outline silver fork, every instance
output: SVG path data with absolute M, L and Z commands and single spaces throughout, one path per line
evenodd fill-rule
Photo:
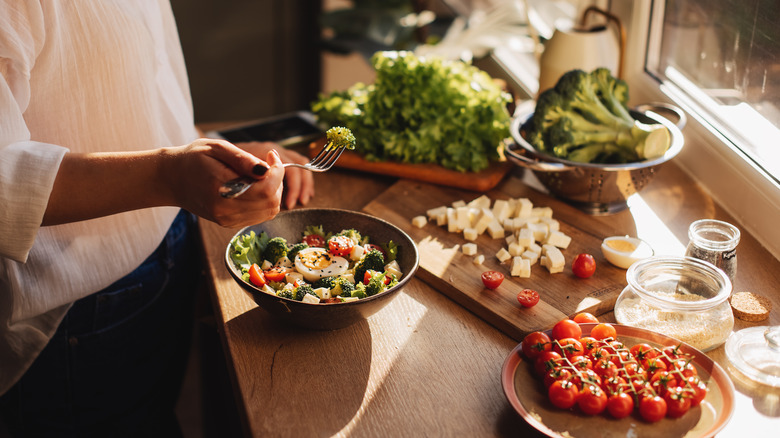
M 338 147 L 332 147 L 331 143 L 327 143 L 319 153 L 309 162 L 305 164 L 291 163 L 285 163 L 283 167 L 297 167 L 314 172 L 325 172 L 331 168 L 343 152 L 346 147 L 342 145 Z M 225 198 L 236 198 L 248 190 L 257 180 L 250 177 L 242 176 L 229 181 L 223 184 L 219 190 L 220 195 Z

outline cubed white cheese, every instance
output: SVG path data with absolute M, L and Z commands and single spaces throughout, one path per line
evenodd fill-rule
M 514 242 L 508 245 L 508 251 L 513 257 L 518 256 L 519 256 L 525 251 L 525 247 L 517 243 L 518 242 Z
M 457 227 L 460 232 L 471 225 L 470 219 L 469 208 L 465 206 L 463 206 L 455 209 L 456 218 L 457 222 Z
M 478 234 L 481 234 L 485 232 L 489 224 L 494 221 L 494 216 L 491 210 L 488 208 L 483 207 L 477 220 L 475 226 L 475 228 Z
M 309 294 L 305 294 L 302 300 L 302 302 L 306 303 L 317 304 L 321 301 L 320 300 L 319 298 L 313 295 Z
M 265 271 L 266 270 L 267 270 L 274 266 L 273 265 L 270 261 L 266 260 L 264 260 L 261 266 L 261 269 Z
M 427 220 L 426 216 L 421 215 L 413 218 L 411 222 L 413 226 L 418 228 L 422 228 L 427 224 Z
M 521 228 L 517 234 L 517 242 L 525 247 L 528 247 L 535 243 L 533 231 L 529 228 Z
M 495 217 L 500 221 L 502 221 L 510 216 L 512 212 L 511 212 L 509 204 L 507 200 L 500 199 L 495 201 L 492 210 Z
M 559 248 L 566 249 L 571 242 L 571 238 L 567 235 L 559 231 L 553 231 L 548 234 L 546 240 L 546 244 L 550 244 Z
M 478 236 L 478 234 L 475 228 L 468 227 L 463 230 L 463 235 L 465 240 L 472 241 L 476 240 Z
M 396 277 L 400 279 L 402 275 L 402 272 L 397 260 L 394 260 L 385 265 L 384 269 L 387 273 L 395 275 Z
M 343 278 L 347 280 L 353 284 L 355 284 L 354 275 L 353 273 L 345 273 L 338 276 L 341 278 Z
M 439 214 L 434 217 L 436 222 L 437 226 L 442 226 L 447 225 L 447 209 L 445 208 L 443 212 Z
M 532 230 L 534 241 L 541 242 L 545 241 L 548 232 L 547 225 L 543 223 L 539 222 L 540 223 L 534 223 L 528 224 L 528 229 Z
M 468 206 L 479 209 L 486 208 L 490 208 L 491 203 L 491 199 L 486 195 L 481 195 L 468 203 Z
M 497 259 L 502 263 L 508 260 L 512 257 L 506 249 L 507 248 L 501 248 L 496 254 Z
M 484 263 L 485 257 L 485 256 L 481 254 L 474 256 L 473 263 L 476 265 L 480 265 Z
M 511 244 L 516 242 L 517 240 L 515 233 L 513 233 L 505 237 L 505 241 L 507 246 L 508 246 Z
M 531 265 L 534 265 L 538 260 L 540 256 L 539 252 L 535 252 L 530 250 L 526 250 L 519 256 L 522 258 L 528 260 Z
M 276 290 L 267 284 L 266 284 L 262 287 L 262 291 L 271 295 L 276 295 Z
M 294 265 L 293 261 L 291 261 L 288 257 L 284 256 L 277 260 L 276 265 L 279 266 L 286 268 L 292 268 Z
M 331 297 L 330 290 L 329 288 L 323 288 L 317 288 L 313 290 L 316 295 L 322 299 L 326 299 Z
M 467 244 L 462 245 L 461 250 L 464 255 L 472 256 L 476 254 L 478 249 L 477 245 L 474 243 L 465 243 Z
M 285 274 L 285 280 L 287 283 L 291 283 L 295 284 L 296 281 L 302 281 L 304 276 L 300 273 L 296 271 L 290 271 Z
M 446 214 L 447 207 L 445 206 L 438 206 L 440 207 L 433 208 L 426 211 L 426 215 L 429 219 L 433 219 L 441 215 Z
M 352 250 L 349 255 L 350 259 L 354 261 L 358 260 L 363 257 L 364 253 L 365 255 L 365 250 L 363 246 L 359 245 L 354 245 Z
M 565 259 L 560 249 L 552 245 L 546 244 L 542 246 L 542 254 L 548 259 L 550 267 L 556 268 L 560 267 L 562 268 L 565 264 Z
M 527 218 L 531 216 L 531 212 L 533 208 L 532 202 L 527 198 L 519 198 L 517 204 L 514 216 L 518 218 Z
M 456 209 L 461 207 L 465 207 L 466 206 L 466 202 L 462 200 L 459 200 L 455 201 L 451 204 L 452 208 Z
M 462 231 L 458 227 L 456 212 L 455 208 L 448 208 L 446 216 L 447 224 L 446 222 L 448 232 L 454 233 Z
M 540 222 L 547 224 L 549 232 L 555 231 L 559 231 L 560 229 L 560 224 L 558 220 L 552 218 L 544 217 L 540 219 Z
M 513 276 L 525 278 L 529 278 L 531 274 L 531 265 L 529 260 L 518 257 L 513 257 L 513 260 L 510 272 L 510 275 Z
M 357 297 L 344 297 L 343 299 L 342 297 L 342 302 L 352 302 L 357 301 L 360 299 Z
M 534 207 L 531 212 L 531 216 L 533 217 L 544 218 L 544 217 L 551 218 L 553 215 L 553 211 L 551 207 Z
M 499 221 L 495 219 L 488 225 L 487 230 L 488 234 L 494 239 L 504 238 L 504 230 Z
M 529 245 L 528 245 L 527 249 L 537 253 L 540 254 L 542 254 L 542 247 L 538 244 L 534 242 L 533 242 Z

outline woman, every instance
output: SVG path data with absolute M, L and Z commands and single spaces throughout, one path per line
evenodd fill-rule
M 267 221 L 280 211 L 285 181 L 284 202 L 289 209 L 313 196 L 312 176 L 304 171 L 282 168 L 283 160 L 305 162 L 301 155 L 258 142 L 237 147 L 225 141 L 197 139 L 183 58 L 170 5 L 164 0 L 69 2 L 35 2 L 24 0 L 0 0 L 0 245 L 0 409 L 11 433 L 21 436 L 173 436 L 179 433 L 173 411 L 187 354 L 193 293 L 199 270 L 194 215 L 231 227 Z M 238 199 L 225 199 L 217 195 L 220 184 L 241 175 L 253 176 L 260 181 Z

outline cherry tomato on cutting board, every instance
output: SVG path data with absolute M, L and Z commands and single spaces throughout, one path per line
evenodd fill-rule
M 534 290 L 526 288 L 519 292 L 517 296 L 517 300 L 522 306 L 527 308 L 532 307 L 538 303 L 540 299 L 540 296 L 538 292 Z
M 588 278 L 592 276 L 595 272 L 596 268 L 596 263 L 594 257 L 589 254 L 583 253 L 576 256 L 572 263 L 572 270 L 574 274 L 578 277 L 583 278 Z
M 486 288 L 493 290 L 497 288 L 502 283 L 504 279 L 504 275 L 500 272 L 496 271 L 486 271 L 481 274 L 481 278 L 483 283 Z

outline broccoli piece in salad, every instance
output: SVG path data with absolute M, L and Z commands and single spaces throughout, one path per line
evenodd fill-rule
M 298 301 L 302 301 L 305 295 L 309 294 L 319 298 L 316 294 L 311 284 L 306 283 L 302 283 L 298 286 L 294 288 L 294 299 Z
M 279 297 L 294 300 L 295 298 L 295 294 L 293 290 L 294 289 L 287 288 L 277 289 L 276 295 Z
M 365 292 L 367 296 L 372 296 L 382 292 L 398 284 L 398 282 L 394 275 L 379 271 L 366 271 L 369 272 L 370 278 L 368 282 L 365 286 Z
M 309 247 L 309 245 L 303 242 L 302 242 L 291 246 L 288 251 L 286 255 L 291 261 L 294 261 L 296 256 L 300 250 L 304 249 Z
M 287 256 L 289 250 L 286 239 L 279 237 L 274 237 L 269 240 L 263 252 L 263 258 L 271 262 L 271 263 L 275 263 L 283 257 Z
M 343 298 L 350 297 L 355 289 L 355 285 L 348 279 L 341 277 L 334 277 L 324 277 L 319 279 L 312 284 L 313 289 L 326 288 L 330 290 L 330 296 L 333 297 L 340 296 Z
M 670 132 L 662 125 L 649 125 L 636 120 L 630 114 L 626 106 L 628 98 L 628 87 L 624 81 L 614 78 L 606 68 L 599 68 L 590 73 L 579 70 L 571 70 L 563 75 L 553 88 L 546 90 L 539 96 L 533 117 L 524 124 L 525 138 L 538 149 L 564 159 L 583 162 L 621 163 L 656 158 L 662 156 L 671 144 Z
M 378 250 L 372 249 L 363 256 L 354 266 L 354 276 L 356 283 L 362 282 L 366 271 L 371 270 L 383 272 L 385 263 L 383 254 Z

